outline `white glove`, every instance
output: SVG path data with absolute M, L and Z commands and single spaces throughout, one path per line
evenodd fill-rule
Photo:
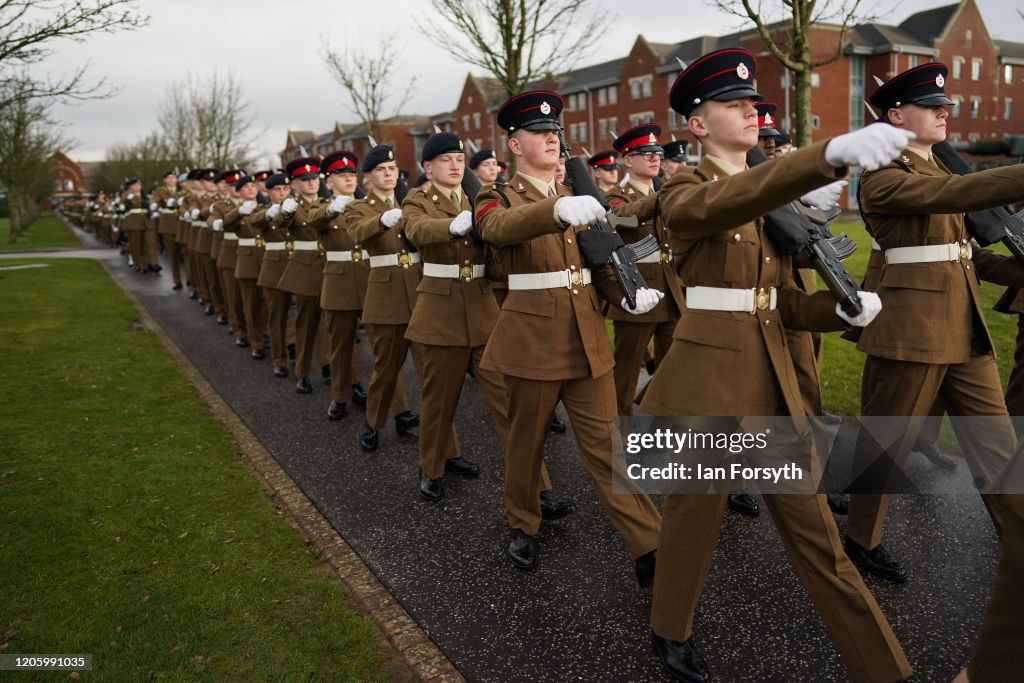
M 166 206 L 169 208 L 173 208 L 176 206 L 177 202 L 175 198 L 171 197 L 166 200 Z
M 825 147 L 825 161 L 833 167 L 852 166 L 860 166 L 868 171 L 873 171 L 884 166 L 897 157 L 916 136 L 913 132 L 886 124 L 873 124 L 856 131 L 835 137 Z
M 395 226 L 402 218 L 402 211 L 399 207 L 398 208 L 390 209 L 381 214 L 380 221 L 385 228 L 389 229 Z
M 149 204 L 149 210 L 152 212 L 156 212 L 158 207 L 157 203 L 153 202 Z
M 654 309 L 665 294 L 659 290 L 645 287 L 637 290 L 636 295 L 636 308 L 631 310 L 625 297 L 622 300 L 621 307 L 628 312 L 635 315 L 640 315 L 648 312 Z
M 135 193 L 128 193 L 125 198 L 125 199 L 129 201 L 133 199 L 135 195 L 133 194 Z
M 862 309 L 861 314 L 853 318 L 849 317 L 842 309 L 839 303 L 836 304 L 836 309 L 837 315 L 849 324 L 856 327 L 866 327 L 878 314 L 882 308 L 882 303 L 876 292 L 859 291 L 858 296 Z
M 327 208 L 328 213 L 335 215 L 342 213 L 347 205 L 355 198 L 351 196 L 337 196 L 330 202 Z
M 151 219 L 155 220 L 159 219 L 160 215 L 158 211 L 153 211 L 150 215 Z
M 460 237 L 466 235 L 472 227 L 472 213 L 467 210 L 460 213 L 452 220 L 449 227 L 449 231 L 451 235 Z
M 583 196 L 563 197 L 557 200 L 556 208 L 559 219 L 564 223 L 577 226 L 588 225 L 606 216 L 606 209 L 594 198 L 583 194 Z
M 281 205 L 281 209 L 282 213 L 286 215 L 290 215 L 294 214 L 296 210 L 298 205 L 296 200 L 292 197 L 288 197 L 283 201 Z
M 809 192 L 801 197 L 800 201 L 807 206 L 823 211 L 827 211 L 837 204 L 843 190 L 849 183 L 844 180 L 840 180 L 829 184 L 825 186 Z
M 212 225 L 212 229 L 219 232 L 223 230 L 223 219 L 215 219 Z
M 280 204 L 274 204 L 268 208 L 265 214 L 268 219 L 273 219 L 280 211 Z
M 191 220 L 198 220 L 200 212 L 200 208 L 193 208 L 190 212 L 189 216 Z
M 238 209 L 239 214 L 244 215 L 250 215 L 256 207 L 256 202 L 251 200 L 243 202 Z

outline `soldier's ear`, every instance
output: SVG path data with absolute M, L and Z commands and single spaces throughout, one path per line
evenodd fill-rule
M 508 137 L 507 144 L 508 148 L 512 154 L 517 156 L 522 154 L 522 149 L 518 137 L 515 135 Z
M 690 132 L 698 138 L 707 137 L 708 133 L 708 129 L 703 116 L 692 114 L 687 120 L 687 126 Z

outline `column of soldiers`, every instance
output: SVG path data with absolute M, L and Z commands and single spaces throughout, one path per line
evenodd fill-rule
M 703 158 L 688 167 L 686 142 L 661 143 L 657 125 L 635 126 L 588 160 L 605 201 L 574 193 L 561 182 L 560 96 L 536 90 L 511 98 L 496 112 L 516 171 L 501 177 L 496 152 L 482 149 L 467 162 L 483 189 L 470 197 L 463 141 L 452 132 L 437 133 L 421 149 L 426 183 L 405 195 L 391 146 L 377 145 L 361 160 L 348 151 L 294 160 L 278 173 L 196 169 L 179 178 L 169 173 L 147 202 L 134 182 L 116 199 L 100 196 L 82 213 L 84 223 L 109 242 L 114 230 L 126 235 L 136 268 L 160 267 L 148 252 L 145 221 L 152 218 L 179 289 L 183 272 L 194 297 L 259 361 L 269 347 L 275 376 L 288 377 L 292 360 L 299 393 L 310 393 L 313 356 L 332 380 L 327 419 L 342 420 L 349 402 L 366 404 L 359 447 L 375 452 L 390 414 L 400 435 L 419 427 L 419 495 L 428 502 L 443 501 L 445 474 L 476 477 L 481 468 L 460 457 L 455 410 L 468 373 L 481 386 L 503 451 L 509 561 L 524 571 L 539 565 L 539 525 L 574 512 L 572 503 L 553 498 L 543 455 L 555 405 L 562 402 L 603 509 L 624 540 L 641 587 L 653 587 L 650 637 L 668 673 L 678 680 L 707 682 L 711 671 L 694 638 L 694 618 L 726 506 L 756 515 L 758 504 L 747 492 L 668 495 L 661 512 L 640 489 L 612 490 L 618 456 L 613 419 L 640 411 L 655 416 L 777 416 L 797 421 L 822 415 L 820 387 L 821 332 L 845 331 L 866 355 L 862 400 L 864 416 L 934 416 L 993 416 L 997 426 L 962 443 L 969 467 L 992 481 L 1019 464 L 1006 405 L 1024 402 L 1020 369 L 1004 399 L 978 297 L 978 276 L 1010 287 L 1003 309 L 1019 313 L 1024 264 L 971 245 L 962 214 L 1024 199 L 1024 165 L 954 176 L 929 153 L 946 135 L 945 66 L 931 63 L 897 75 L 870 96 L 882 122 L 784 155 L 775 154 L 775 108 L 754 89 L 758 61 L 746 50 L 731 48 L 706 55 L 686 68 L 671 88 L 670 102 L 702 145 Z M 894 581 L 906 581 L 906 569 L 880 541 L 889 496 L 874 490 L 843 497 L 812 493 L 764 496 L 786 550 L 854 681 L 897 681 L 913 673 L 900 644 L 857 569 Z M 824 209 L 838 199 L 851 166 L 864 168 L 859 195 L 868 229 L 878 246 L 856 316 L 847 314 L 828 291 L 817 291 L 804 263 L 781 251 L 765 234 L 764 216 L 794 200 Z M 1024 500 L 1020 495 L 984 495 L 1002 545 L 995 590 L 975 653 L 961 680 L 1010 680 L 1024 632 L 1021 589 Z M 607 264 L 607 237 L 588 227 L 606 217 L 609 208 L 617 216 L 637 218 L 637 228 L 619 228 L 622 244 L 652 236 L 659 248 L 637 264 L 645 282 L 631 303 Z M 362 389 L 355 350 L 360 324 L 372 346 L 373 366 L 367 392 Z M 421 386 L 420 415 L 411 412 L 402 371 L 410 354 Z M 901 463 L 919 435 L 912 428 L 892 440 L 891 461 Z M 746 153 L 759 144 L 773 161 L 747 168 Z M 872 440 L 861 431 L 856 458 L 868 460 Z M 124 217 L 105 228 L 108 211 L 124 203 Z M 833 516 L 849 511 L 845 542 Z M 365 194 L 357 188 L 357 168 L 369 182 Z M 651 378 L 637 396 L 642 367 Z M 606 316 L 614 328 L 614 347 L 605 328 Z

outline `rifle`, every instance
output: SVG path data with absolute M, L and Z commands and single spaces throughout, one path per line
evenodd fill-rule
M 858 294 L 860 287 L 842 263 L 843 254 L 849 255 L 852 242 L 845 234 L 833 238 L 830 231 L 826 233 L 799 208 L 799 202 L 792 202 L 767 214 L 764 218 L 765 231 L 778 249 L 789 256 L 801 252 L 808 257 L 832 294 L 848 316 L 855 317 L 862 312 Z M 750 167 L 769 161 L 758 146 L 747 152 L 747 162 Z
M 1024 212 L 1013 214 L 1005 207 L 1001 206 L 965 214 L 965 226 L 972 237 L 982 246 L 987 246 L 1000 240 L 1016 258 L 1024 260 Z M 957 150 L 946 140 L 932 146 L 932 152 L 950 171 L 958 175 L 965 175 L 974 172 Z
M 588 173 L 582 158 L 569 156 L 570 148 L 565 141 L 563 133 L 559 129 L 558 134 L 561 151 L 567 155 L 565 181 L 576 196 L 588 195 L 599 201 L 606 211 L 605 218 L 597 221 L 589 226 L 590 230 L 615 237 L 608 240 L 611 247 L 608 261 L 604 263 L 587 263 L 593 268 L 611 264 L 624 291 L 626 300 L 630 308 L 636 308 L 636 291 L 647 286 L 635 263 L 639 259 L 646 257 L 659 249 L 658 241 L 651 235 L 626 246 L 616 231 L 616 226 L 636 228 L 639 224 L 636 217 L 619 217 L 613 213 L 596 184 Z
M 461 185 L 463 191 L 469 200 L 470 205 L 475 207 L 476 198 L 482 188 L 482 186 L 479 180 L 472 171 L 465 169 Z M 476 216 L 475 211 L 472 211 L 473 221 L 469 234 L 478 245 L 483 245 L 484 241 L 479 233 L 476 223 Z

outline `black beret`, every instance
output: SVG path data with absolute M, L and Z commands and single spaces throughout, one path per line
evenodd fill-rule
M 446 131 L 445 132 L 437 133 L 429 138 L 423 146 L 421 156 L 423 161 L 428 161 L 433 159 L 442 154 L 449 153 L 464 153 L 464 144 L 457 134 Z
M 265 183 L 266 188 L 269 189 L 275 187 L 289 184 L 289 179 L 284 172 L 279 171 L 274 173 L 268 177 Z
M 244 175 L 236 180 L 234 185 L 236 190 L 241 190 L 247 183 L 256 183 L 256 176 Z
M 390 161 L 394 161 L 394 151 L 392 147 L 388 145 L 378 144 L 369 151 L 363 161 L 361 169 L 364 173 L 370 171 L 379 165 Z
M 496 159 L 496 154 L 494 150 L 490 149 L 481 149 L 472 156 L 468 165 L 471 170 L 475 169 L 484 161 L 491 158 Z
M 429 181 L 425 173 L 421 173 L 417 178 L 415 184 L 418 187 Z

